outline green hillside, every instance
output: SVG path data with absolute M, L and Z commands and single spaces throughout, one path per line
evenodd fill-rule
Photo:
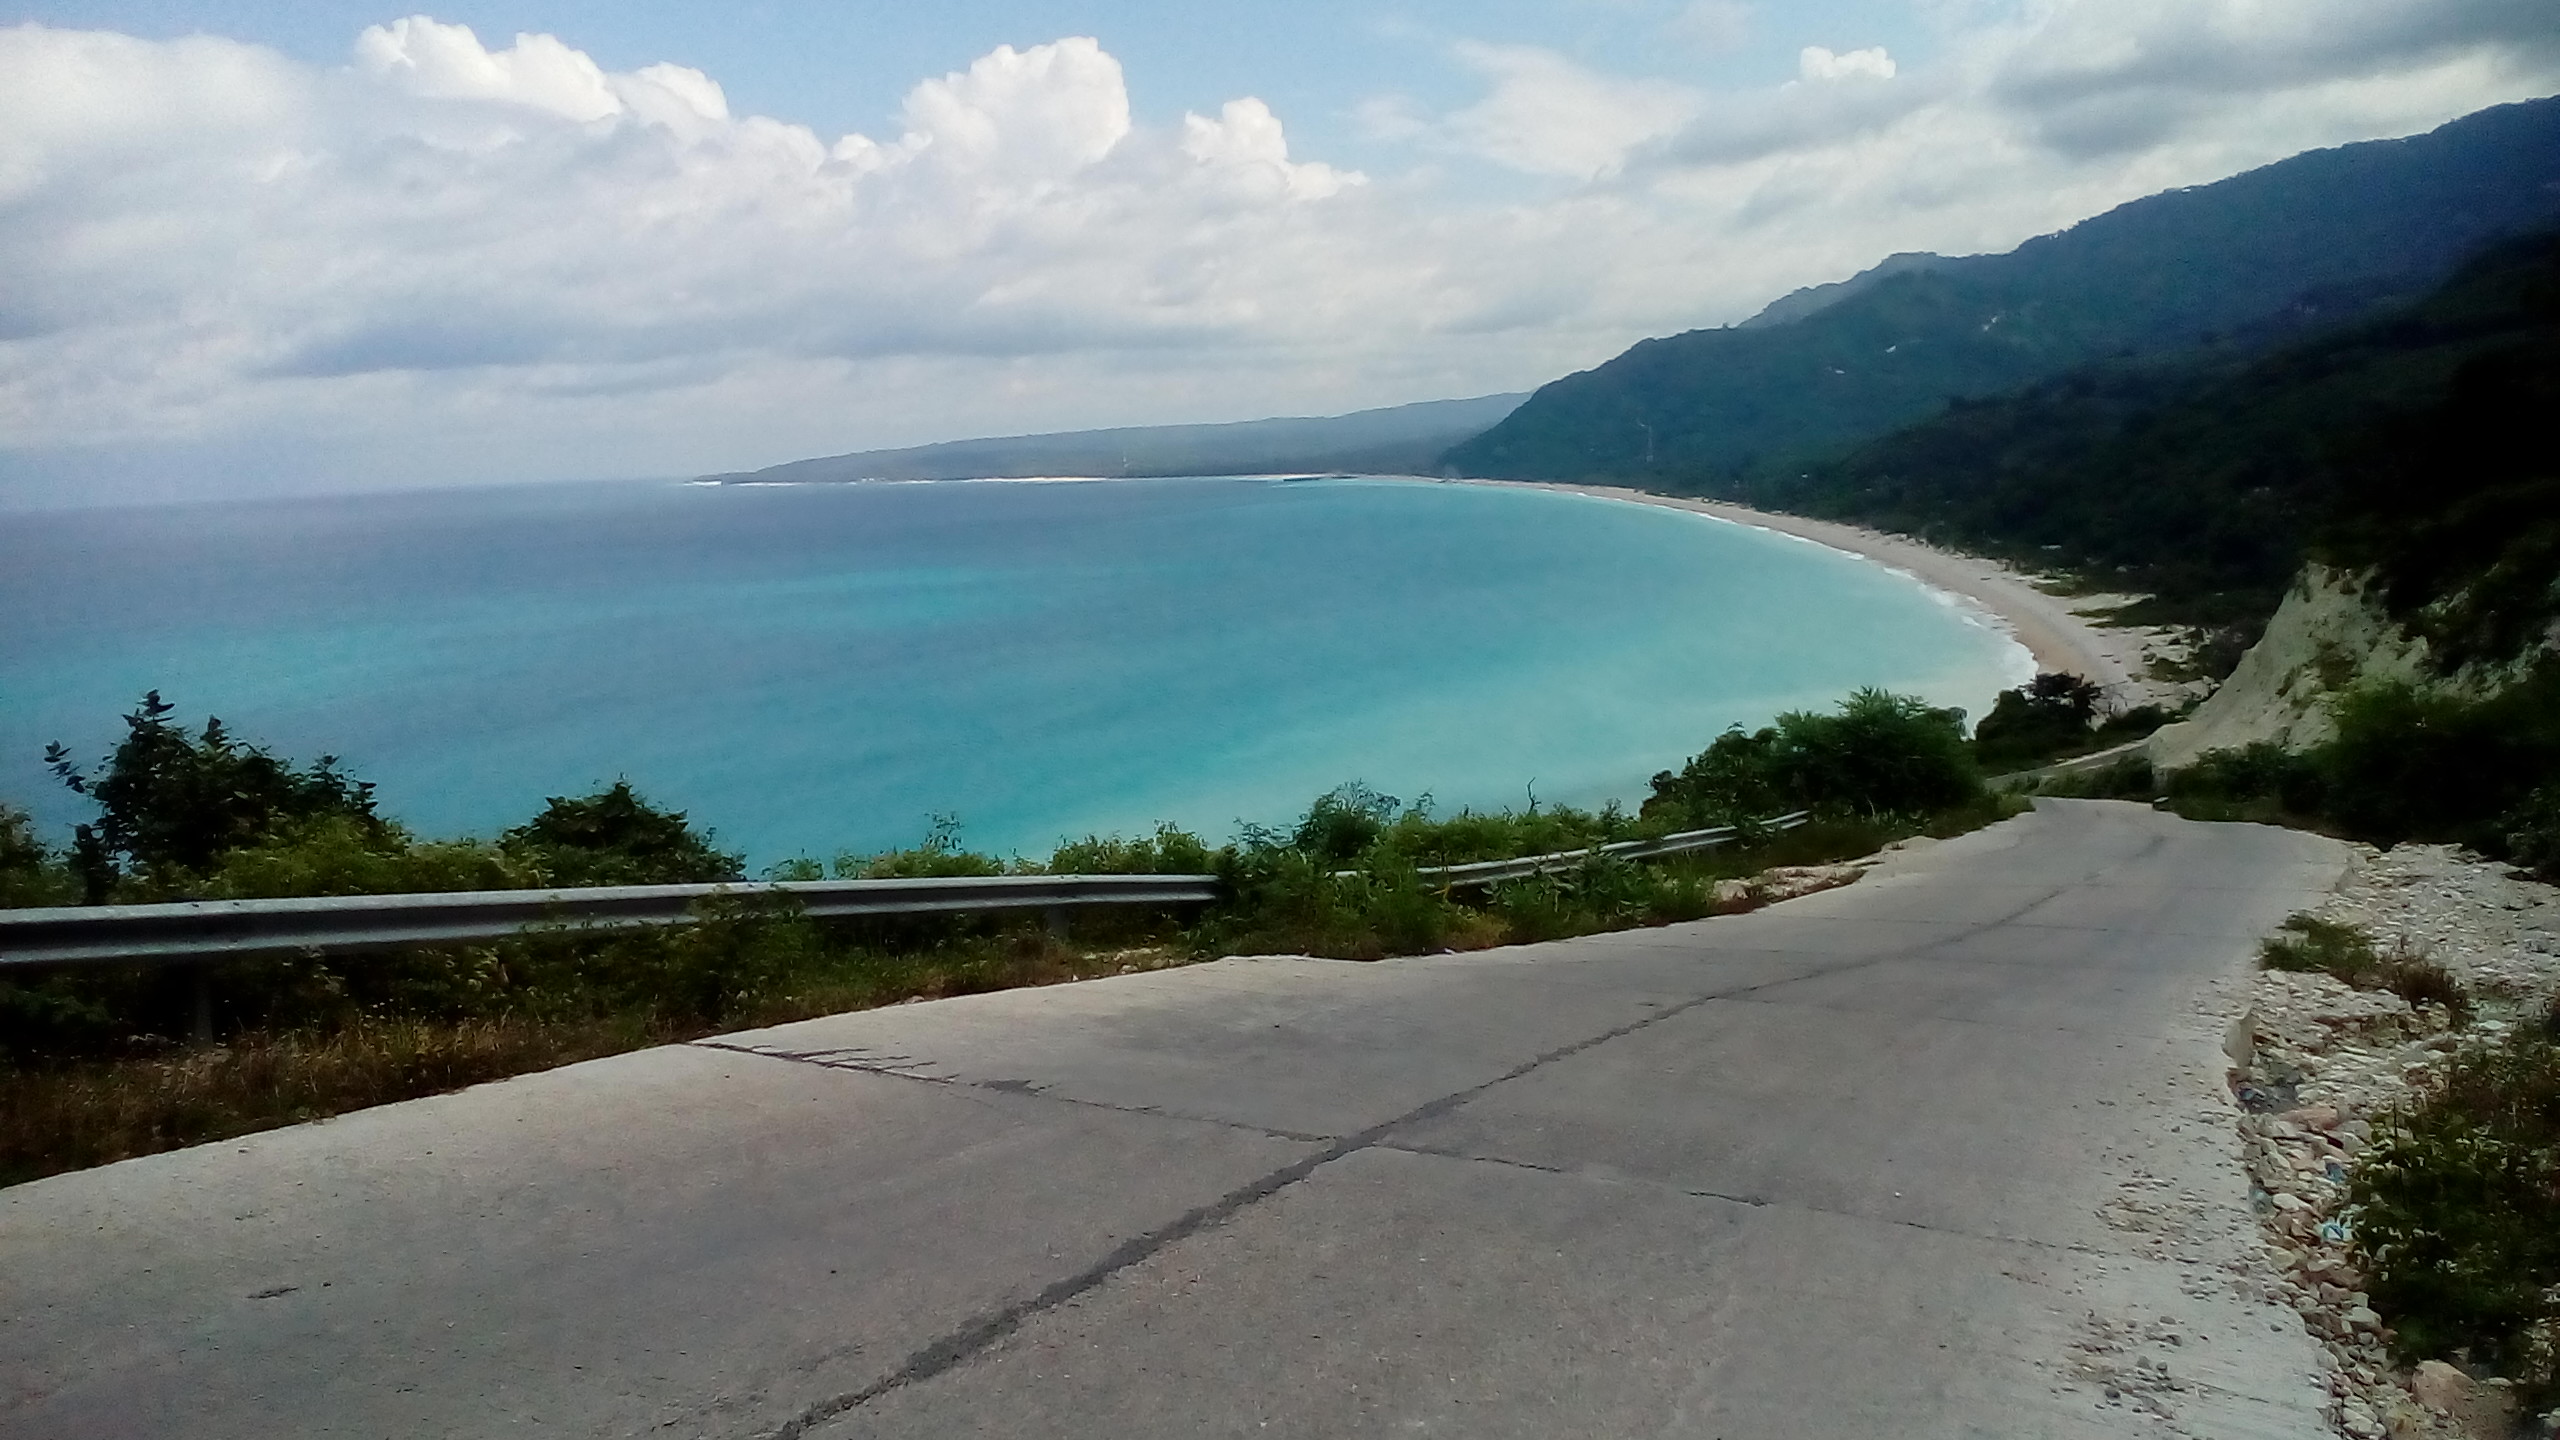
M 1755 476 L 1732 487 L 1740 499 L 1773 509 L 1854 520 L 2036 564 L 2059 564 L 2160 597 L 2163 616 L 2216 622 L 2268 612 L 2311 549 L 2350 567 L 2381 566 L 2405 611 L 2506 574 L 2473 621 L 2437 620 L 2477 631 L 2471 643 L 2511 654 L 2517 627 L 2548 611 L 2560 495 L 2544 430 L 2560 406 L 2560 238 L 2544 235 L 2506 242 L 2473 260 L 2430 297 L 2243 361 L 2220 355 L 2178 364 L 2114 362 L 2083 368 L 2000 399 L 1956 404 L 1937 417 L 1793 474 Z
M 2560 219 L 2560 98 L 2483 110 L 2422 136 L 2311 152 L 2218 183 L 2147 197 L 2001 255 L 1935 260 L 1831 293 L 1844 297 L 1787 322 L 1701 331 L 1643 342 L 1600 367 L 1550 383 L 1494 428 L 1448 452 L 1445 466 L 1463 474 L 1518 478 L 1623 480 L 1665 489 L 1720 493 L 1751 477 L 1781 473 L 1943 411 L 1951 399 L 1998 395 L 2098 360 L 2210 349 L 2233 354 L 2424 291 L 2480 245 Z

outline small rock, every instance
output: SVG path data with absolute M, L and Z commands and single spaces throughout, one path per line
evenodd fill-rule
M 2360 1330 L 2372 1331 L 2379 1330 L 2382 1325 L 2381 1317 L 2367 1306 L 2356 1306 L 2347 1310 L 2343 1318 L 2348 1327 Z

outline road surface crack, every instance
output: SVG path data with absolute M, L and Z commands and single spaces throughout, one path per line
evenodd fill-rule
M 1481 1083 L 1436 1098 L 1344 1138 L 1119 1245 L 1091 1266 L 965 1324 L 913 1353 L 898 1369 L 863 1387 L 812 1405 L 771 1433 L 771 1440 L 794 1440 L 893 1391 L 928 1381 L 955 1369 L 1019 1330 L 1025 1322 L 1078 1298 L 1173 1245 L 1288 1189 L 1330 1163 L 1381 1144 L 1395 1130 L 1435 1119 L 1486 1092 L 1550 1065 L 1631 1035 L 1711 1003 L 1818 976 L 1851 972 L 1948 948 L 2009 923 L 2056 899 L 2068 887 L 2051 887 L 2011 911 L 1916 950 L 1855 958 L 1836 965 L 1811 967 L 1806 973 L 1702 994 L 1541 1054 Z M 917 1074 L 839 1058 L 846 1052 L 813 1052 L 809 1055 L 696 1040 L 703 1047 L 828 1068 L 866 1070 L 922 1082 L 985 1089 L 984 1083 Z M 1124 1112 L 1178 1119 L 1156 1109 Z M 1096 1103 L 1031 1092 L 1066 1103 Z
M 1333 1135 L 1292 1131 L 1213 1116 L 1200 1115 L 1151 1106 L 1130 1106 L 1054 1093 L 1025 1080 L 976 1080 L 920 1073 L 897 1065 L 919 1063 L 903 1057 L 875 1062 L 846 1059 L 844 1051 L 796 1052 L 782 1049 L 739 1045 L 716 1040 L 687 1041 L 694 1047 L 854 1073 L 870 1074 L 924 1084 L 1018 1095 L 1063 1105 L 1142 1117 L 1195 1122 L 1276 1139 L 1304 1143 L 1325 1143 L 1341 1138 Z

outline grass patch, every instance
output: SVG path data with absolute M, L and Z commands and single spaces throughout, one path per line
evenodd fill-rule
M 2358 927 L 2323 920 L 2307 914 L 2296 914 L 2282 923 L 2277 935 L 2261 943 L 2261 961 L 2266 969 L 2302 973 L 2325 973 L 2357 989 L 2393 992 L 2413 1007 L 2428 1004 L 2442 1006 L 2457 1024 L 2467 1024 L 2472 1014 L 2472 999 L 2445 966 L 2401 945 L 2386 954 L 2377 950 L 2369 934 Z

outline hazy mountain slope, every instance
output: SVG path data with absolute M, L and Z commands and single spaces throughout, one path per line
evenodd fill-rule
M 1128 428 L 969 440 L 796 461 L 757 471 L 708 478 L 766 482 L 821 482 L 866 479 L 943 479 L 1056 475 L 1131 476 L 1337 471 L 1411 473 L 1431 470 L 1447 447 L 1498 422 L 1526 397 L 1512 394 L 1457 400 L 1433 401 L 1322 418 L 1284 418 L 1232 423 Z
M 2424 289 L 2485 242 L 2542 226 L 2560 214 L 2560 99 L 2483 110 L 2422 136 L 2311 152 L 2218 183 L 2147 197 L 2001 255 L 1921 259 L 1829 294 L 1800 292 L 1779 305 L 1801 319 L 1648 339 L 1598 368 L 1549 383 L 1499 425 L 1450 451 L 1446 464 L 1462 473 L 1527 478 L 1617 478 L 1668 488 L 1725 490 L 1740 476 L 1780 472 L 1941 411 L 1950 398 L 1995 395 L 2103 357 L 2175 351 L 2206 343 L 2256 342 Z
M 1799 320 L 1864 292 L 1893 275 L 1942 267 L 1950 263 L 1950 258 L 1930 252 L 1899 252 L 1844 280 L 1800 288 L 1772 302 L 1735 328 L 1751 329 L 1766 328 Z

